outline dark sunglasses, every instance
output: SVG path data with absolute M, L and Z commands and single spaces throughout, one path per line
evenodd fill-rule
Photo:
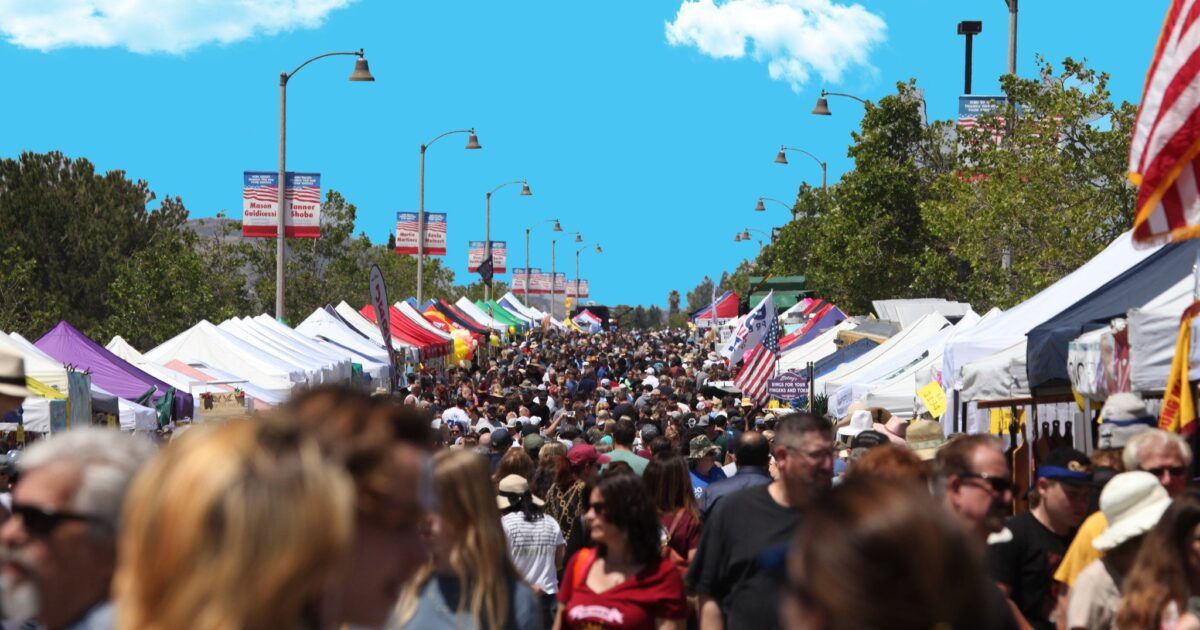
M 1155 468 L 1143 469 L 1143 470 L 1161 479 L 1168 471 L 1172 477 L 1181 477 L 1185 475 L 1187 471 L 1186 466 L 1164 466 Z
M 606 511 L 606 507 L 604 502 L 592 502 L 590 505 L 590 509 L 597 515 L 603 517 Z
M 978 479 L 983 481 L 989 485 L 993 493 L 1000 495 L 1013 490 L 1013 485 L 1010 479 L 1004 476 L 995 476 L 983 473 L 966 472 L 959 475 L 962 479 Z
M 96 523 L 105 522 L 100 517 L 71 512 L 47 510 L 37 507 L 13 503 L 11 513 L 16 516 L 20 516 L 25 529 L 33 536 L 45 536 L 50 534 L 63 523 L 69 521 L 84 521 Z

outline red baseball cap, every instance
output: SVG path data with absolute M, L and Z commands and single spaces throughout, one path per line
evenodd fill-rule
M 606 455 L 599 454 L 597 450 L 591 445 L 585 444 L 575 446 L 569 450 L 567 457 L 571 465 L 575 466 L 579 466 L 590 463 L 606 464 L 610 462 L 611 458 Z

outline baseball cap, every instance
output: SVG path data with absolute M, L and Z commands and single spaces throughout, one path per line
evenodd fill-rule
M 607 464 L 612 460 L 607 456 L 599 454 L 593 446 L 588 444 L 581 444 L 575 446 L 568 451 L 567 458 L 571 465 L 576 466 L 592 463 Z
M 500 427 L 491 432 L 491 442 L 494 447 L 498 449 L 507 449 L 511 447 L 513 443 L 513 438 L 507 429 L 503 427 Z
M 700 435 L 694 438 L 689 442 L 689 459 L 698 459 L 710 454 L 714 455 L 720 452 L 719 447 L 713 445 L 707 436 Z
M 540 450 L 545 444 L 545 440 L 540 434 L 534 433 L 524 437 L 522 445 L 524 449 L 536 462 L 538 458 Z
M 1088 484 L 1092 483 L 1091 461 L 1086 455 L 1075 449 L 1067 447 L 1063 447 L 1054 450 L 1045 457 L 1036 470 L 1036 477 L 1078 484 Z
M 866 430 L 856 434 L 851 442 L 851 448 L 873 448 L 889 442 L 888 437 L 879 431 L 871 430 Z

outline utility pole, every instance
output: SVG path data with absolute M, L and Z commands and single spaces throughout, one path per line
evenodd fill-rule
M 973 37 L 982 31 L 982 21 L 962 21 L 958 23 L 957 34 L 965 36 L 965 55 L 964 78 L 964 94 L 968 95 L 972 93 L 972 74 L 973 52 Z
M 1009 33 L 1008 56 L 1008 73 L 1016 75 L 1017 35 L 1018 11 L 1018 0 L 1005 0 L 1009 10 Z

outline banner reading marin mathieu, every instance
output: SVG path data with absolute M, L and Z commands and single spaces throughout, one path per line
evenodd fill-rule
M 285 236 L 295 238 L 320 238 L 321 189 L 319 173 L 303 173 L 287 172 L 286 176 L 285 203 Z M 244 175 L 243 200 L 243 237 L 275 238 L 277 234 L 278 186 L 278 173 L 246 171 Z

